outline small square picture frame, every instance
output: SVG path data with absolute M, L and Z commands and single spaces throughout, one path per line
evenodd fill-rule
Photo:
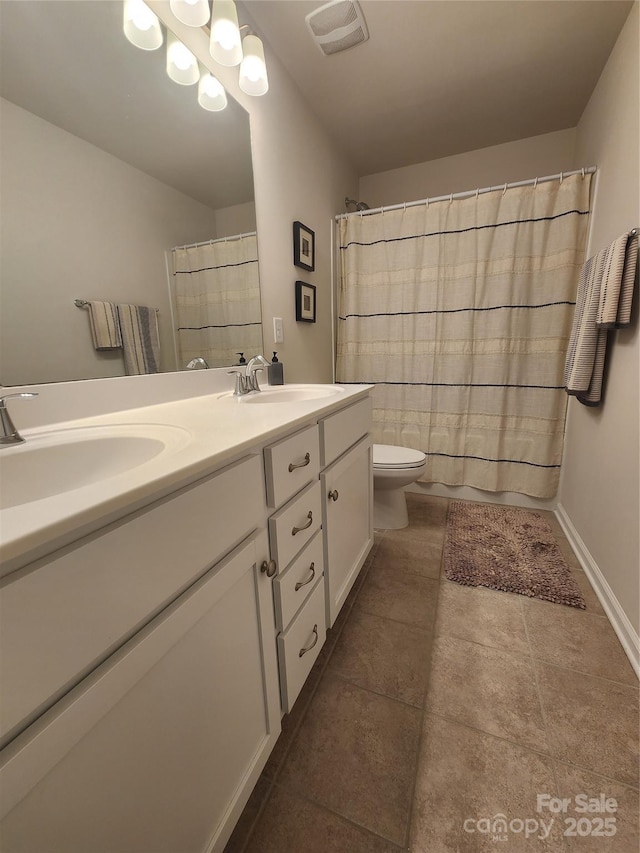
M 303 281 L 296 281 L 295 286 L 296 314 L 296 321 L 312 323 L 316 323 L 316 287 Z
M 309 271 L 315 271 L 315 232 L 310 229 L 300 222 L 296 220 L 293 224 L 293 237 L 294 265 Z

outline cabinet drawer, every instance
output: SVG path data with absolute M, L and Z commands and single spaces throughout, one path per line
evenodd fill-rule
M 278 631 L 284 631 L 293 617 L 305 601 L 313 589 L 318 578 L 322 576 L 324 567 L 322 535 L 318 531 L 314 537 L 285 571 L 282 575 L 276 577 L 273 584 L 276 621 Z
M 320 458 L 318 426 L 314 425 L 264 449 L 268 505 L 273 508 L 279 507 L 306 485 L 318 478 Z
M 286 632 L 277 636 L 282 706 L 284 711 L 290 712 L 300 691 L 314 664 L 324 643 L 326 635 L 324 585 L 320 580 L 315 587 L 307 602 Z
M 320 422 L 322 457 L 321 462 L 323 467 L 329 465 L 354 444 L 371 430 L 372 414 L 372 398 L 368 397 L 326 418 Z
M 277 563 L 279 571 L 283 571 L 295 556 L 311 539 L 320 528 L 322 515 L 321 504 L 320 483 L 317 481 L 310 485 L 272 516 L 269 520 L 269 529 L 271 552 Z
M 208 569 L 223 554 L 239 543 L 251 530 L 261 525 L 266 514 L 261 455 L 252 455 L 179 492 L 56 553 L 25 570 L 0 590 L 0 634 L 3 688 L 0 694 L 0 738 L 7 739 L 48 707 Z

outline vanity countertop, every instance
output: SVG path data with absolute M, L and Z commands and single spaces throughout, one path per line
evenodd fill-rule
M 0 510 L 0 557 L 2 561 L 1 577 L 69 543 L 225 466 L 250 450 L 259 448 L 287 432 L 311 423 L 367 395 L 372 386 L 341 386 L 338 395 L 311 400 L 265 405 L 247 405 L 245 401 L 218 394 L 211 394 L 104 414 L 21 431 L 27 444 L 55 433 L 67 442 L 76 430 L 97 429 L 128 432 L 144 435 L 147 428 L 151 435 L 157 427 L 169 427 L 173 438 L 164 452 L 137 466 L 68 491 Z

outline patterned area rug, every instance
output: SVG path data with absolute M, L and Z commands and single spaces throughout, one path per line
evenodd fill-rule
M 481 586 L 585 609 L 584 599 L 563 557 L 549 525 L 539 513 L 519 508 L 492 506 L 463 501 L 451 501 L 447 521 L 444 561 L 445 574 L 448 579 L 469 586 Z

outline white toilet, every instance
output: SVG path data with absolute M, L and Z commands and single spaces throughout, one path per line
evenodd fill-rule
M 408 526 L 408 514 L 404 487 L 418 480 L 426 469 L 426 457 L 423 452 L 399 446 L 373 444 L 374 507 L 374 527 L 382 529 L 398 529 Z

